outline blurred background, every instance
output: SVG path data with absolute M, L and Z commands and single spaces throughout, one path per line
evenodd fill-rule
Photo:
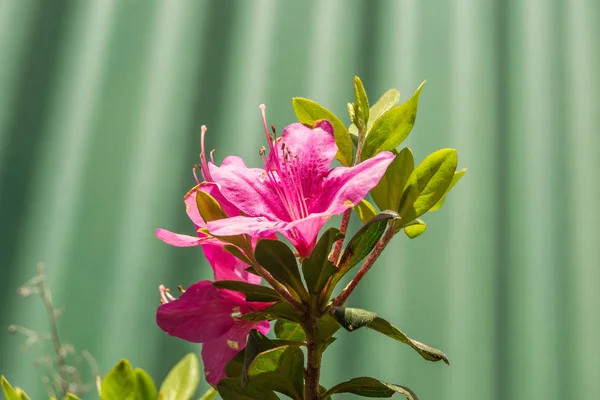
M 154 237 L 156 227 L 193 234 L 181 197 L 193 186 L 192 165 L 198 162 L 200 124 L 208 125 L 207 146 L 216 149 L 215 160 L 234 153 L 258 165 L 257 150 L 264 142 L 258 105 L 266 102 L 268 119 L 280 129 L 295 120 L 290 98 L 300 96 L 314 99 L 348 122 L 346 103 L 353 100 L 352 77 L 361 76 L 373 103 L 388 87 L 399 88 L 404 102 L 425 78 L 416 127 L 407 141 L 417 160 L 442 147 L 458 148 L 460 168 L 470 169 L 441 210 L 425 217 L 430 229 L 415 241 L 399 235 L 348 303 L 375 311 L 414 338 L 445 351 L 453 364 L 427 363 L 408 347 L 368 330 L 341 335 L 326 357 L 323 380 L 326 386 L 361 375 L 410 386 L 422 399 L 594 399 L 600 392 L 600 208 L 600 105 L 600 1 L 533 0 L 261 1 L 128 0 L 66 1 L 0 0 L 0 328 L 0 372 L 36 399 L 44 399 L 43 371 L 31 365 L 44 351 L 37 347 L 23 352 L 24 338 L 6 333 L 11 322 L 46 332 L 47 319 L 39 297 L 20 298 L 16 288 L 36 274 L 36 263 L 43 260 L 55 304 L 65 312 L 59 321 L 62 339 L 93 353 L 103 374 L 122 357 L 149 371 L 158 382 L 182 355 L 200 348 L 166 335 L 155 324 L 159 284 L 187 286 L 212 275 L 198 248 L 171 248 Z

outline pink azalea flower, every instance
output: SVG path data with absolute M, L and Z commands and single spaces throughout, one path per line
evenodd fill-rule
M 207 381 L 214 387 L 226 376 L 225 367 L 232 357 L 245 347 L 247 336 L 252 329 L 256 329 L 264 334 L 268 333 L 270 326 L 269 321 L 252 322 L 242 320 L 238 317 L 254 310 L 261 310 L 267 307 L 270 303 L 248 303 L 242 294 L 226 290 L 214 288 L 211 281 L 200 281 L 189 287 L 177 300 L 161 285 L 160 289 L 162 305 L 158 308 L 156 317 L 158 326 L 170 335 L 195 343 L 202 343 L 202 357 Z
M 302 257 L 309 256 L 316 243 L 319 230 L 332 215 L 339 214 L 359 203 L 379 181 L 395 156 L 390 152 L 382 152 L 355 166 L 329 169 L 337 151 L 333 127 L 329 121 L 321 121 L 313 130 L 297 122 L 284 128 L 281 138 L 274 140 L 268 132 L 264 105 L 260 105 L 270 153 L 260 151 L 264 169 L 246 167 L 243 159 L 236 157 L 227 157 L 221 166 L 209 165 L 209 172 L 224 198 L 244 214 L 209 222 L 207 228 L 210 233 L 217 236 L 229 236 L 245 234 L 255 237 L 264 237 L 278 232 L 290 240 Z

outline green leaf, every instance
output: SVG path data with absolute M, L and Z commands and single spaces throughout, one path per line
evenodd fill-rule
M 248 335 L 247 345 L 250 344 L 250 350 L 247 346 L 236 354 L 227 364 L 225 371 L 227 376 L 233 378 L 240 378 L 244 373 L 246 358 L 249 358 L 248 366 L 258 353 L 263 352 L 278 347 L 274 342 L 256 330 L 251 330 L 252 336 Z M 246 353 L 248 350 L 250 353 L 247 357 Z
M 328 280 L 338 269 L 333 265 L 329 259 L 329 255 L 332 245 L 339 240 L 343 239 L 344 235 L 336 228 L 329 228 L 320 238 L 310 256 L 302 261 L 302 268 L 304 277 L 309 291 L 314 294 L 319 294 L 325 286 Z
M 297 293 L 301 298 L 305 299 L 309 296 L 303 285 L 296 259 L 294 255 L 287 245 L 280 241 L 274 240 L 263 239 L 258 242 L 255 251 L 255 256 L 259 264 L 264 268 L 278 281 L 282 283 L 287 287 Z
M 274 329 L 276 337 L 283 340 L 302 341 L 302 342 L 306 341 L 306 336 L 304 331 L 301 325 L 296 322 L 286 320 L 282 319 L 278 319 L 276 323 Z
M 248 375 L 253 386 L 271 390 L 284 394 L 294 399 L 303 400 L 304 355 L 302 351 L 299 347 L 293 346 L 281 346 L 261 353 L 253 360 L 248 369 Z
M 426 223 L 419 219 L 413 221 L 408 225 L 404 227 L 404 231 L 407 236 L 411 239 L 413 239 L 419 236 L 425 232 L 426 228 Z
M 455 185 L 464 175 L 467 171 L 467 169 L 463 169 L 460 171 L 458 171 L 454 173 L 452 180 L 448 188 L 442 197 L 429 211 L 435 211 L 439 209 L 444 203 L 446 196 Z
M 327 313 L 318 320 L 316 326 L 316 333 L 315 337 L 316 342 L 320 344 L 324 344 L 331 343 L 331 340 L 334 334 L 340 329 L 341 325 L 331 314 Z
M 341 307 L 335 307 L 333 311 L 333 315 L 338 322 L 348 331 L 353 331 L 359 328 L 367 325 L 372 322 L 376 315 L 375 313 L 362 309 L 355 308 Z
M 448 357 L 441 351 L 409 338 L 408 336 L 384 319 L 376 316 L 373 321 L 366 326 L 395 340 L 408 345 L 418 352 L 424 359 L 436 362 L 442 360 L 449 365 Z
M 351 166 L 353 162 L 353 150 L 351 138 L 345 126 L 333 113 L 317 103 L 308 99 L 297 97 L 292 100 L 293 106 L 296 116 L 301 123 L 309 125 L 313 125 L 316 121 L 324 119 L 329 121 L 333 124 L 335 140 L 338 150 L 336 157 L 344 166 Z
M 224 378 L 218 382 L 217 389 L 219 394 L 223 400 L 279 400 L 279 398 L 272 390 L 263 390 L 259 388 L 257 389 L 253 384 L 246 386 L 242 385 L 241 380 L 233 378 Z
M 391 397 L 396 393 L 404 394 L 407 400 L 418 400 L 416 394 L 408 388 L 403 386 L 385 383 L 373 378 L 367 377 L 358 377 L 334 386 L 322 396 L 323 400 L 334 394 L 345 393 L 352 393 L 363 397 L 378 398 L 387 398 Z
M 198 400 L 211 400 L 215 399 L 217 392 L 215 389 L 211 388 L 207 390 Z
M 277 302 L 282 300 L 281 296 L 271 288 L 242 281 L 237 281 L 224 280 L 213 282 L 213 286 L 221 289 L 225 289 L 240 292 L 246 295 L 246 300 L 252 302 Z
M 380 152 L 393 150 L 403 142 L 409 134 L 413 127 L 416 119 L 419 98 L 421 90 L 425 82 L 423 82 L 409 100 L 391 109 L 375 121 L 365 141 L 363 151 L 360 157 L 364 160 L 374 156 Z
M 372 250 L 377 242 L 383 234 L 386 228 L 388 221 L 393 220 L 399 216 L 396 212 L 387 210 L 378 214 L 359 229 L 349 242 L 344 251 L 341 257 L 339 265 L 340 273 L 345 273 L 367 256 Z
M 375 202 L 380 210 L 399 210 L 400 200 L 407 182 L 414 169 L 414 158 L 411 149 L 407 148 L 403 148 L 388 167 L 384 175 L 376 186 L 371 190 L 371 194 Z
M 246 264 L 251 265 L 252 263 L 249 259 L 238 247 L 231 245 L 227 245 L 223 246 L 224 249 L 225 250 Z
M 197 190 L 196 195 L 196 202 L 200 215 L 205 222 L 209 222 L 225 218 L 227 218 L 227 215 L 222 209 L 218 202 L 211 195 L 200 190 Z
M 266 309 L 245 314 L 239 318 L 243 320 L 255 322 L 266 320 L 273 320 L 281 318 L 293 321 L 300 322 L 302 321 L 302 317 L 298 313 L 296 309 L 290 304 L 287 302 L 280 302 L 266 308 Z
M 371 203 L 363 199 L 353 208 L 359 217 L 363 224 L 365 224 L 377 215 L 377 212 Z
M 364 130 L 366 135 L 367 124 L 369 119 L 369 104 L 367 95 L 364 87 L 362 82 L 358 76 L 354 76 L 354 88 L 356 101 L 355 114 L 355 123 L 359 128 Z
M 80 398 L 75 395 L 71 393 L 67 393 L 66 400 L 80 400 Z M 150 397 L 137 397 L 141 400 L 150 399 L 155 399 L 156 397 L 156 392 L 154 392 L 154 395 Z
M 426 157 L 423 161 L 412 173 L 407 183 L 401 199 L 399 213 L 405 223 L 414 220 L 432 208 L 443 196 L 446 192 L 453 178 L 457 165 L 458 159 L 457 154 L 455 149 L 443 149 L 435 152 Z
M 101 400 L 122 400 L 136 399 L 136 390 L 137 382 L 136 377 L 129 361 L 125 360 L 121 360 L 118 364 L 113 367 L 102 382 L 101 389 Z
M 190 353 L 180 360 L 170 371 L 161 386 L 159 392 L 163 400 L 187 400 L 191 398 L 195 392 L 199 382 L 200 376 L 200 369 L 198 357 L 194 353 Z
M 10 384 L 4 376 L 1 376 L 0 380 L 3 391 L 6 398 L 6 400 L 21 400 L 21 396 L 20 395 Z
M 374 122 L 385 113 L 393 107 L 399 102 L 400 98 L 400 94 L 398 90 L 394 89 L 389 89 L 384 93 L 370 109 L 369 115 L 369 119 L 367 125 L 367 135 L 371 129 Z M 357 145 L 358 139 L 358 129 L 354 123 L 348 128 L 351 138 L 355 145 Z
M 147 372 L 140 368 L 134 369 L 134 374 L 136 378 L 137 384 L 137 398 L 141 400 L 146 399 L 157 399 L 157 390 L 155 384 L 153 380 Z

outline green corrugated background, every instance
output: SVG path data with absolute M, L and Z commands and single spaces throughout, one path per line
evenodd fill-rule
M 200 124 L 209 126 L 208 147 L 217 149 L 216 159 L 235 153 L 258 165 L 257 150 L 264 143 L 257 104 L 267 103 L 269 120 L 280 128 L 293 121 L 292 96 L 312 97 L 345 118 L 346 103 L 352 99 L 352 76 L 361 76 L 373 100 L 387 88 L 397 86 L 405 100 L 424 78 L 429 80 L 422 94 L 417 125 L 408 141 L 418 159 L 441 147 L 455 147 L 469 172 L 441 211 L 426 218 L 430 230 L 415 242 L 399 236 L 348 304 L 377 311 L 419 340 L 447 351 L 452 367 L 426 362 L 408 348 L 369 331 L 343 334 L 327 355 L 323 381 L 327 385 L 364 374 L 411 387 L 424 399 L 597 399 L 600 392 L 600 177 L 600 2 L 593 0 L 210 1 L 65 1 L 1 0 L 0 9 L 0 327 L 13 322 L 45 330 L 45 317 L 38 299 L 17 297 L 16 288 L 35 273 L 36 262 L 44 260 L 55 300 L 66 312 L 60 321 L 62 337 L 94 354 L 103 372 L 124 356 L 160 380 L 179 357 L 199 348 L 167 336 L 154 325 L 159 283 L 185 285 L 212 275 L 198 250 L 166 247 L 153 236 L 157 226 L 192 233 L 181 199 L 194 182 L 190 167 L 198 160 Z M 36 399 L 44 398 L 40 372 L 30 365 L 40 351 L 22 352 L 22 339 L 0 330 L 0 371 Z

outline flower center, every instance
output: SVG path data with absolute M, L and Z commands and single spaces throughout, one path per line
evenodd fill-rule
M 261 148 L 260 153 L 266 175 L 271 184 L 287 212 L 291 220 L 301 219 L 307 217 L 309 213 L 304 194 L 300 171 L 300 162 L 297 154 L 293 154 L 292 149 L 286 147 L 285 143 L 281 142 L 280 149 L 277 148 L 278 141 L 276 137 L 276 133 L 273 126 L 273 136 L 269 133 L 266 120 L 265 105 L 261 104 L 260 106 L 266 137 L 269 147 L 269 152 L 268 156 L 265 147 Z

